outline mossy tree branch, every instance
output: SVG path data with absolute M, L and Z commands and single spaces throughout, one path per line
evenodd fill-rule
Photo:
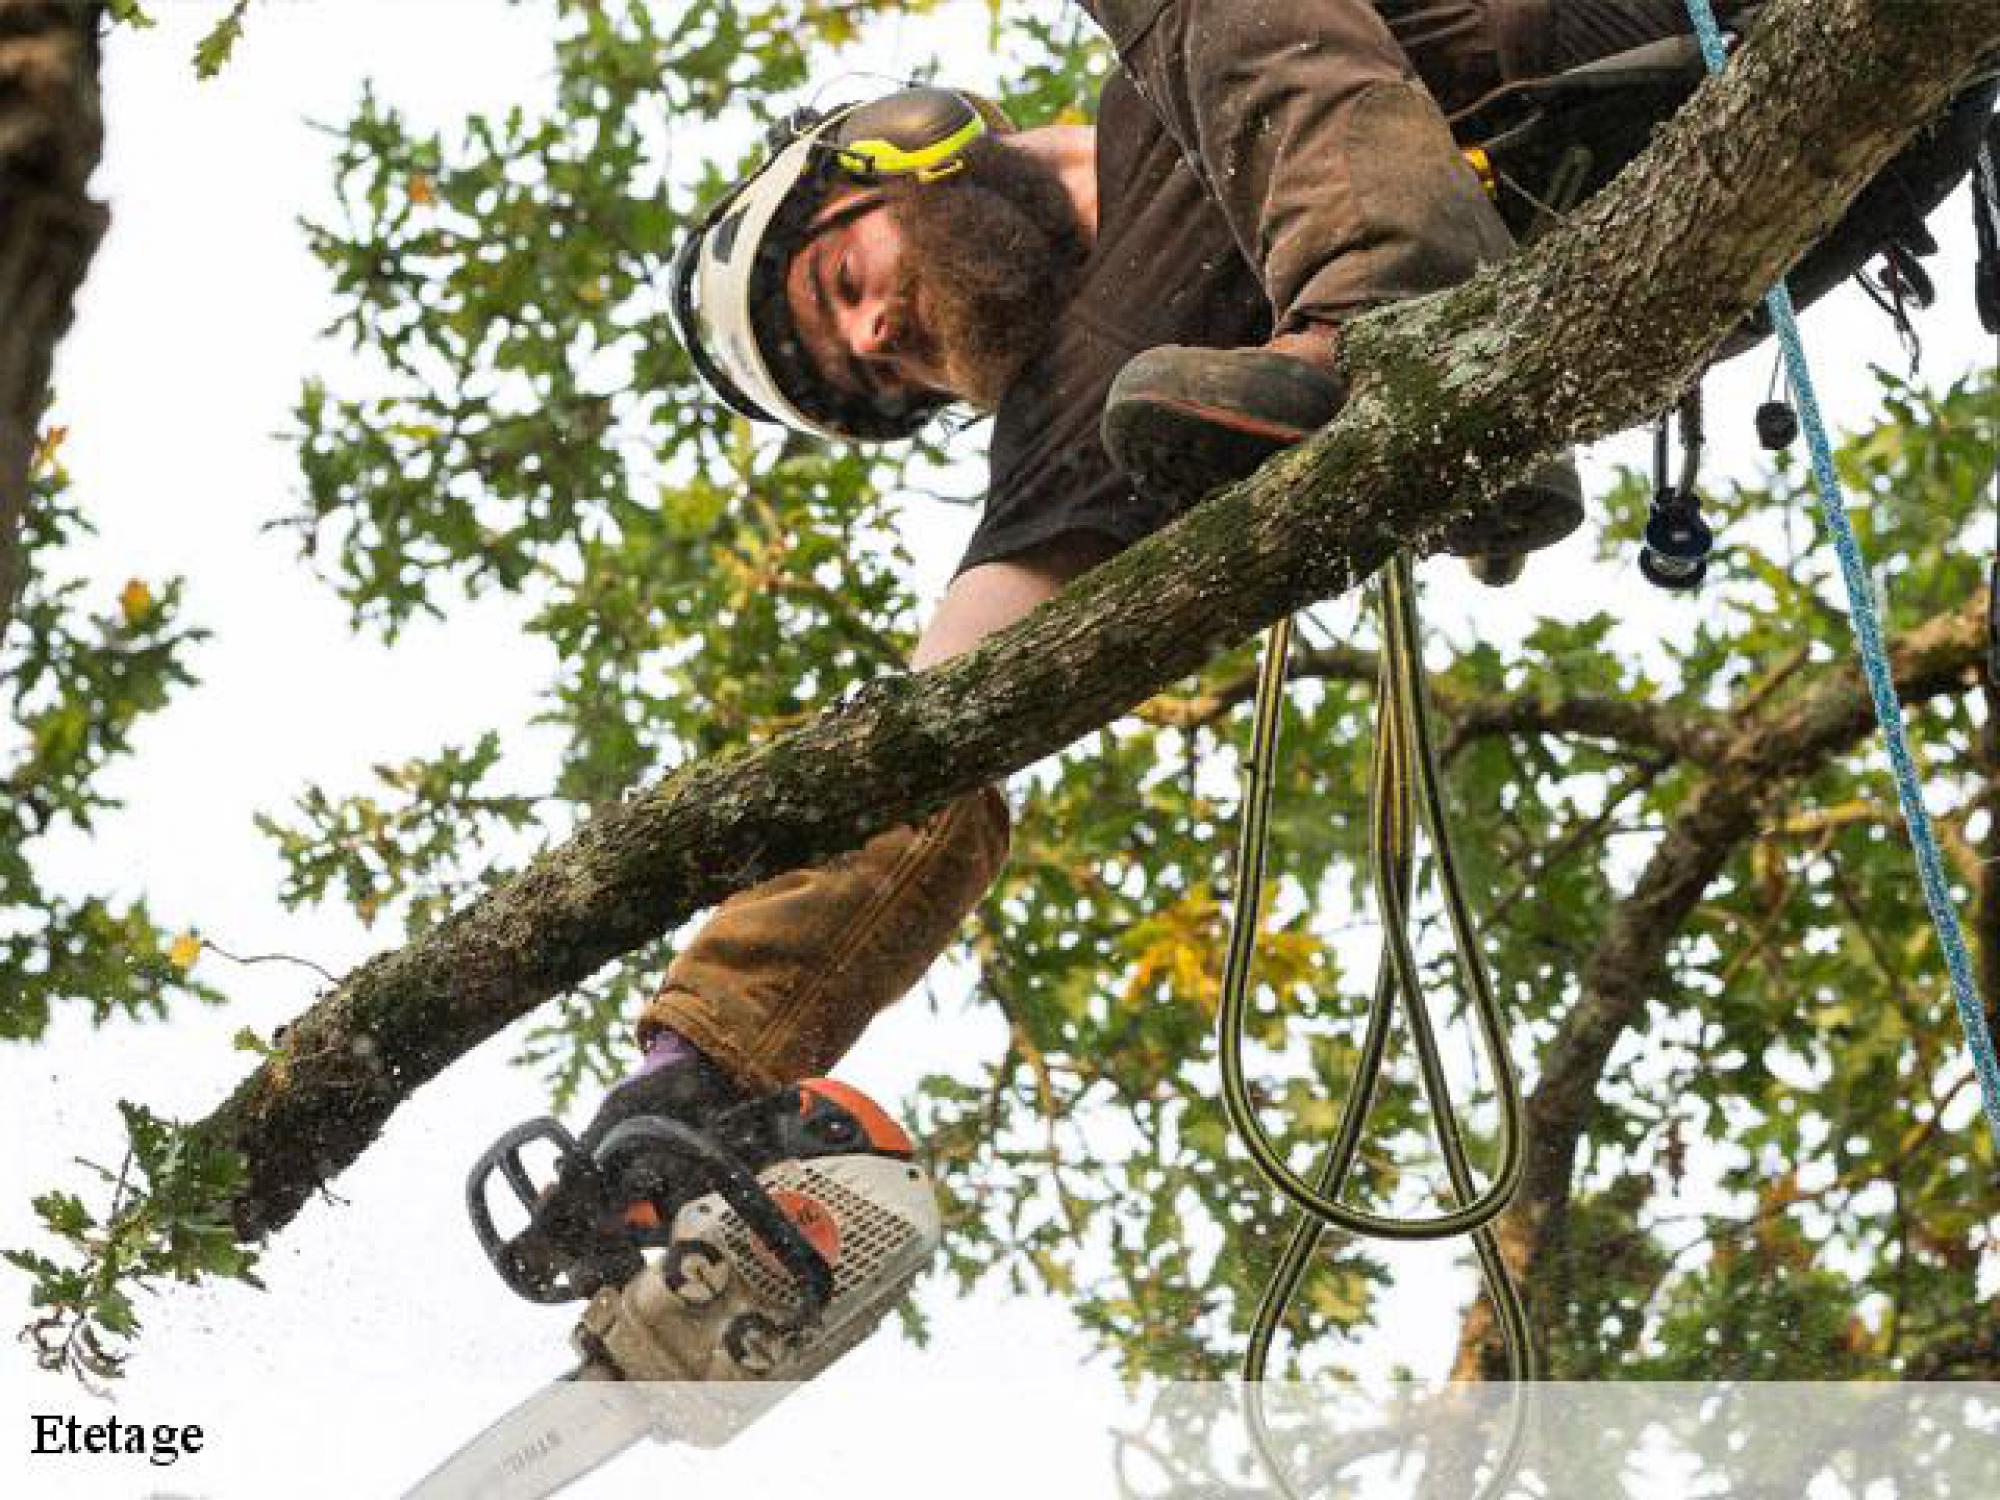
M 931 672 L 873 683 L 839 710 L 754 751 L 690 766 L 593 819 L 570 840 L 408 946 L 370 961 L 288 1028 L 279 1047 L 197 1131 L 203 1142 L 241 1150 L 249 1169 L 234 1214 L 243 1234 L 269 1233 L 364 1150 L 411 1091 L 510 1022 L 735 889 L 832 854 L 1071 744 L 1287 613 L 1350 589 L 1399 547 L 1421 543 L 1552 451 L 1634 425 L 1670 401 L 1739 318 L 2000 41 L 2000 15 L 1988 0 L 1774 0 L 1728 76 L 1707 86 L 1630 172 L 1530 253 L 1460 289 L 1357 321 L 1344 340 L 1356 394 L 1329 430 L 1094 572 L 1018 626 Z

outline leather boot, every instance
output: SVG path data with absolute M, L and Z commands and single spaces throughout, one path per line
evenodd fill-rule
M 1126 364 L 1112 384 L 1102 420 L 1101 435 L 1107 452 L 1144 495 L 1182 509 L 1224 485 L 1245 478 L 1271 457 L 1329 423 L 1345 403 L 1348 390 L 1332 359 L 1332 330 L 1282 336 L 1263 348 L 1227 350 L 1164 346 L 1143 352 Z M 1443 549 L 1457 556 L 1484 559 L 1515 557 L 1552 545 L 1576 529 L 1582 519 L 1581 485 L 1573 464 L 1565 457 L 1547 463 L 1532 476 L 1444 532 Z

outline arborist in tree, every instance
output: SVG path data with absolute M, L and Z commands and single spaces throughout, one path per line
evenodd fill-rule
M 1014 130 L 986 100 L 924 87 L 788 123 L 762 166 L 709 211 L 683 244 L 673 275 L 676 320 L 696 368 L 719 397 L 744 416 L 859 442 L 903 440 L 952 402 L 994 414 L 984 515 L 911 660 L 920 669 L 967 650 L 1208 492 L 1329 422 L 1344 401 L 1340 326 L 1364 309 L 1450 287 L 1513 250 L 1511 238 L 1445 120 L 1497 89 L 1688 30 L 1681 0 L 1084 0 L 1121 61 L 1102 89 L 1096 125 Z M 1000 871 L 1010 819 L 999 789 L 988 787 L 826 864 L 769 881 L 726 902 L 673 963 L 640 1023 L 644 1070 L 608 1097 L 592 1135 L 635 1113 L 693 1114 L 830 1069 L 878 1012 L 914 985 Z M 1580 524 L 1576 471 L 1559 460 L 1437 540 L 1495 583 Z
M 1348 395 L 1342 332 L 1360 311 L 1459 282 L 1512 247 L 1487 183 L 1505 183 L 1525 238 L 1607 181 L 1725 51 L 1706 0 L 1691 7 L 1702 46 L 1687 43 L 1682 0 L 1085 0 L 1118 48 L 1122 69 L 1104 86 L 1097 127 L 1016 131 L 986 100 L 926 87 L 785 122 L 760 167 L 702 216 L 673 262 L 671 305 L 694 366 L 733 410 L 809 433 L 860 441 L 904 439 L 954 401 L 994 413 L 987 509 L 913 660 L 924 668 L 1016 621 L 1078 574 L 1335 417 Z M 478 1240 L 509 1287 L 536 1303 L 587 1301 L 572 1340 L 583 1362 L 449 1456 L 407 1499 L 544 1498 L 646 1434 L 712 1446 L 866 1337 L 934 1255 L 943 1231 L 935 1189 L 906 1133 L 872 1101 L 824 1077 L 876 1014 L 914 984 L 997 874 L 1007 848 L 1007 805 L 991 786 L 816 868 L 775 879 L 731 899 L 675 961 L 640 1021 L 645 1065 L 609 1096 L 580 1142 L 554 1119 L 523 1121 L 476 1162 L 466 1196 Z M 1252 1391 L 1324 1228 L 1407 1238 L 1472 1233 L 1512 1382 L 1535 1380 L 1534 1331 L 1492 1224 L 1523 1180 L 1525 1120 L 1497 1005 L 1453 864 L 1421 699 L 1410 555 L 1441 545 L 1497 583 L 1581 521 L 1575 470 L 1558 460 L 1436 536 L 1407 535 L 1385 575 L 1384 703 L 1371 807 L 1387 959 L 1343 1128 L 1315 1182 L 1297 1177 L 1258 1120 L 1240 1048 L 1257 903 L 1240 901 L 1221 988 L 1221 1096 L 1252 1162 L 1303 1214 L 1253 1326 L 1244 1375 Z M 1923 286 L 1924 217 L 1980 151 L 2000 80 L 1980 78 L 1787 275 L 1811 297 L 1881 251 L 1912 294 Z M 1420 804 L 1499 1106 L 1499 1158 L 1482 1188 L 1452 1105 L 1407 937 L 1412 845 Z M 1396 1001 L 1405 999 L 1452 1197 L 1446 1211 L 1418 1220 L 1373 1213 L 1341 1199 Z M 1286 632 L 1268 641 L 1243 818 L 1240 884 L 1257 890 Z M 1771 302 L 1820 469 L 1831 466 L 1784 295 Z M 1895 698 L 1880 641 L 1862 630 L 1877 703 Z M 1467 160 L 1444 110 L 1476 112 Z M 1990 195 L 1980 202 L 1982 255 L 1996 244 Z M 1890 740 L 1905 789 L 1915 781 L 1898 731 Z M 1760 335 L 1746 323 L 1709 353 Z M 1694 437 L 1678 496 L 1692 492 Z M 1865 576 L 1848 541 L 1843 571 Z

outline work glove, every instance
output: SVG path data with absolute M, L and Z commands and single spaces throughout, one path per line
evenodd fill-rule
M 664 1116 L 697 1126 L 748 1097 L 724 1072 L 677 1033 L 665 1029 L 655 1036 L 638 1071 L 609 1092 L 582 1136 L 582 1146 L 593 1152 L 599 1141 L 621 1122 L 639 1116 Z

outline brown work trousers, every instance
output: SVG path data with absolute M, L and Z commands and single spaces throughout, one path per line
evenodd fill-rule
M 1512 240 L 1451 136 L 1441 109 L 1472 102 L 1502 80 L 1500 21 L 1520 9 L 1512 0 L 1083 0 L 1118 52 L 1124 70 L 1156 113 L 1226 220 L 1244 260 L 1259 274 L 1280 331 L 1311 321 L 1339 322 L 1368 306 L 1453 286 L 1512 250 Z
M 1590 18 L 1593 54 L 1674 29 L 1675 0 L 1086 0 L 1134 81 L 1218 202 L 1247 262 L 1260 274 L 1280 327 L 1311 319 L 1338 320 L 1361 307 L 1451 286 L 1511 249 L 1507 233 L 1454 144 L 1439 109 L 1465 106 L 1501 82 L 1580 60 L 1563 26 L 1549 27 L 1550 5 Z M 641 1041 L 662 1025 L 679 1032 L 746 1087 L 770 1088 L 830 1069 L 875 1015 L 915 984 L 998 873 L 1008 844 L 1008 809 L 995 789 L 966 796 L 923 822 L 883 833 L 857 851 L 756 887 L 727 901 L 673 963 L 640 1022 Z
M 1446 125 L 1445 114 L 1466 110 L 1503 85 L 1554 73 L 1688 29 L 1684 0 L 1080 0 L 1110 38 L 1124 67 L 1221 210 L 1243 257 L 1259 274 L 1280 332 L 1308 322 L 1339 322 L 1366 307 L 1454 286 L 1512 250 L 1511 238 Z M 1725 18 L 1742 0 L 1720 0 Z

